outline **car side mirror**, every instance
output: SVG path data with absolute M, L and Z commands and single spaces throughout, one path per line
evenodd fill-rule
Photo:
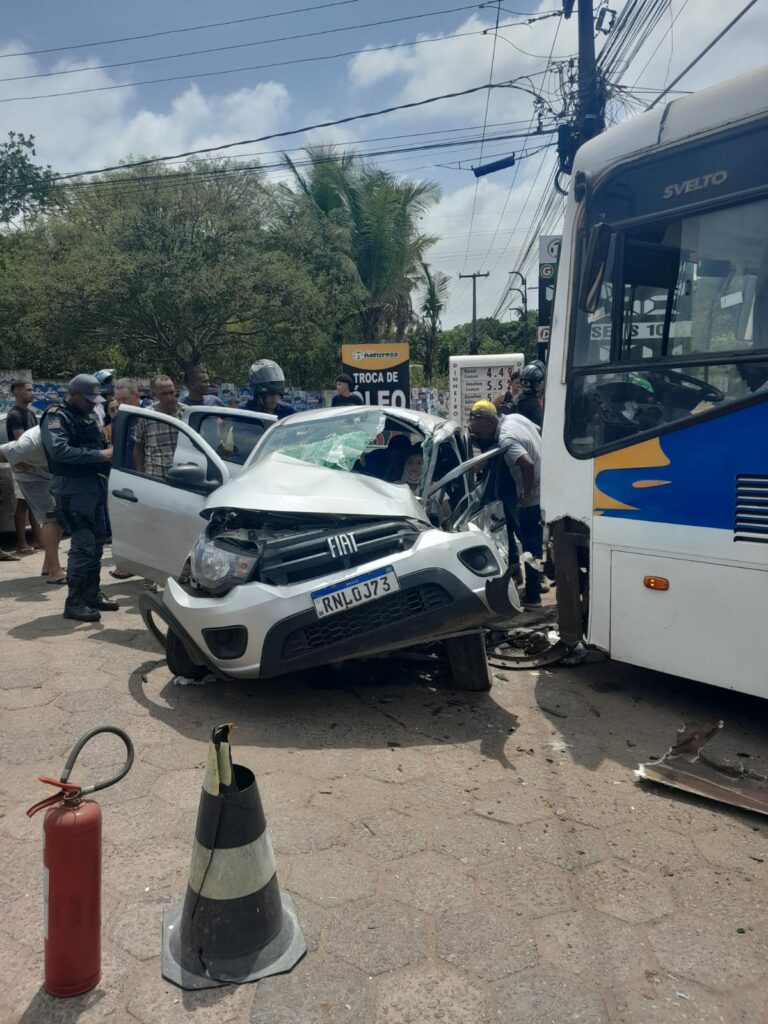
M 581 311 L 588 313 L 594 313 L 598 306 L 600 298 L 600 294 L 607 266 L 608 255 L 613 232 L 608 224 L 602 222 L 595 225 L 590 232 L 579 298 L 579 307 Z
M 220 485 L 220 481 L 209 479 L 205 468 L 195 463 L 188 463 L 184 464 L 173 464 L 166 473 L 165 478 L 167 482 L 180 487 L 205 493 L 210 493 Z

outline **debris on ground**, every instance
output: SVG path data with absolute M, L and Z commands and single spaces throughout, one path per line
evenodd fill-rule
M 723 727 L 724 722 L 715 723 L 688 723 L 678 730 L 678 739 L 662 758 L 640 764 L 634 774 L 637 780 L 650 781 L 742 809 L 768 815 L 768 778 L 744 766 L 742 762 L 711 758 L 703 748 Z
M 175 686 L 201 686 L 215 681 L 215 676 L 211 673 L 209 673 L 201 679 L 192 678 L 181 675 L 176 675 L 172 677 L 171 683 Z
M 590 647 L 580 641 L 572 647 L 566 655 L 560 659 L 560 663 L 569 666 L 573 666 L 603 662 L 606 658 L 606 654 L 602 651 Z

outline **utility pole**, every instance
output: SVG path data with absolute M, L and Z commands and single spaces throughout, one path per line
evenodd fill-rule
M 477 279 L 481 277 L 485 278 L 489 277 L 490 272 L 480 273 L 482 272 L 476 272 L 469 274 L 458 273 L 459 278 L 472 279 L 473 308 L 472 309 L 472 335 L 470 347 L 470 355 L 478 355 L 477 315 L 476 292 Z
M 528 317 L 527 279 L 520 271 L 510 271 L 508 276 L 519 278 L 522 284 L 522 288 L 512 287 L 509 290 L 509 294 L 516 291 L 521 295 L 523 303 L 523 343 L 524 353 L 527 353 L 527 339 Z
M 559 171 L 556 187 L 561 193 L 566 194 L 558 182 L 560 173 L 570 174 L 577 149 L 604 130 L 605 100 L 599 79 L 595 53 L 595 34 L 593 0 L 579 0 L 577 21 L 578 27 L 578 95 L 573 122 L 561 124 L 558 129 L 558 145 Z M 563 0 L 563 13 L 566 20 L 572 16 L 574 5 L 573 0 Z
M 579 128 L 582 135 L 582 141 L 587 141 L 602 131 L 604 126 L 602 106 L 598 94 L 593 5 L 593 0 L 579 0 L 578 11 L 578 43 L 579 47 L 578 66 L 579 110 Z

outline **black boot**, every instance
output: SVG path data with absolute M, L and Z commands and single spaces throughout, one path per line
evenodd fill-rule
M 89 576 L 85 592 L 85 599 L 87 604 L 90 608 L 102 611 L 115 611 L 119 609 L 119 604 L 115 601 L 111 600 L 101 591 L 99 583 L 99 572 Z
M 119 603 L 108 598 L 100 589 L 95 595 L 90 595 L 87 600 L 88 604 L 91 608 L 97 609 L 101 611 L 115 611 L 119 609 Z
M 78 587 L 77 588 L 71 587 L 65 603 L 63 615 L 64 618 L 83 622 L 98 622 L 101 618 L 101 614 L 86 602 L 82 588 Z

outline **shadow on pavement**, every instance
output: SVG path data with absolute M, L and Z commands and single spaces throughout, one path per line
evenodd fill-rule
M 41 634 L 48 636 L 59 636 L 68 635 L 77 630 L 82 632 L 103 629 L 102 622 L 90 623 L 82 623 L 62 618 L 61 610 L 53 614 L 31 619 L 25 623 L 12 627 L 8 631 L 8 636 L 18 639 L 35 642 L 39 641 Z
M 126 647 L 132 650 L 146 651 L 148 653 L 162 654 L 162 650 L 157 642 L 149 632 L 143 628 L 139 629 L 127 629 L 109 628 L 107 619 L 106 627 L 92 634 L 88 639 L 102 643 Z
M 31 577 L 27 576 L 0 582 L 0 599 L 13 600 L 17 602 L 45 602 L 56 592 L 58 588 L 47 584 L 46 578 L 39 575 Z
M 340 667 L 322 667 L 310 672 L 273 679 L 235 683 L 217 682 L 199 686 L 175 686 L 168 678 L 156 693 L 152 684 L 164 661 L 147 661 L 131 674 L 129 681 L 129 694 L 153 717 L 190 739 L 206 738 L 209 726 L 218 721 L 236 720 L 238 743 L 266 748 L 335 749 L 360 749 L 432 744 L 453 745 L 480 741 L 480 754 L 507 767 L 511 766 L 503 747 L 518 725 L 518 717 L 500 706 L 490 693 L 467 693 L 447 689 L 443 681 L 412 662 L 392 657 L 363 662 L 348 662 Z
M 768 721 L 765 714 L 765 702 L 759 698 L 665 674 L 609 661 L 574 667 L 558 666 L 540 672 L 535 688 L 535 701 L 569 748 L 569 756 L 579 765 L 595 771 L 606 760 L 632 772 L 643 762 L 663 756 L 675 740 L 677 730 L 686 723 L 724 721 L 724 728 L 707 747 L 707 754 L 719 760 L 738 761 L 764 775 L 768 774 Z M 645 784 L 661 797 L 684 803 L 716 807 L 725 815 L 743 820 L 755 820 L 746 813 L 665 787 Z
M 57 1024 L 75 1024 L 82 1014 L 93 1010 L 104 997 L 105 993 L 98 990 L 93 991 L 81 996 L 62 999 L 49 996 L 42 985 L 19 1020 L 17 1024 L 39 1024 L 44 1021 Z
M 573 667 L 559 666 L 540 671 L 535 690 L 537 704 L 569 745 L 574 761 L 594 769 L 606 758 L 635 769 L 638 761 L 663 755 L 674 741 L 676 731 L 685 721 L 725 721 L 722 738 L 736 753 L 754 751 L 753 757 L 765 757 L 768 752 L 768 722 L 765 715 L 765 702 L 759 698 L 612 661 L 602 663 Z

